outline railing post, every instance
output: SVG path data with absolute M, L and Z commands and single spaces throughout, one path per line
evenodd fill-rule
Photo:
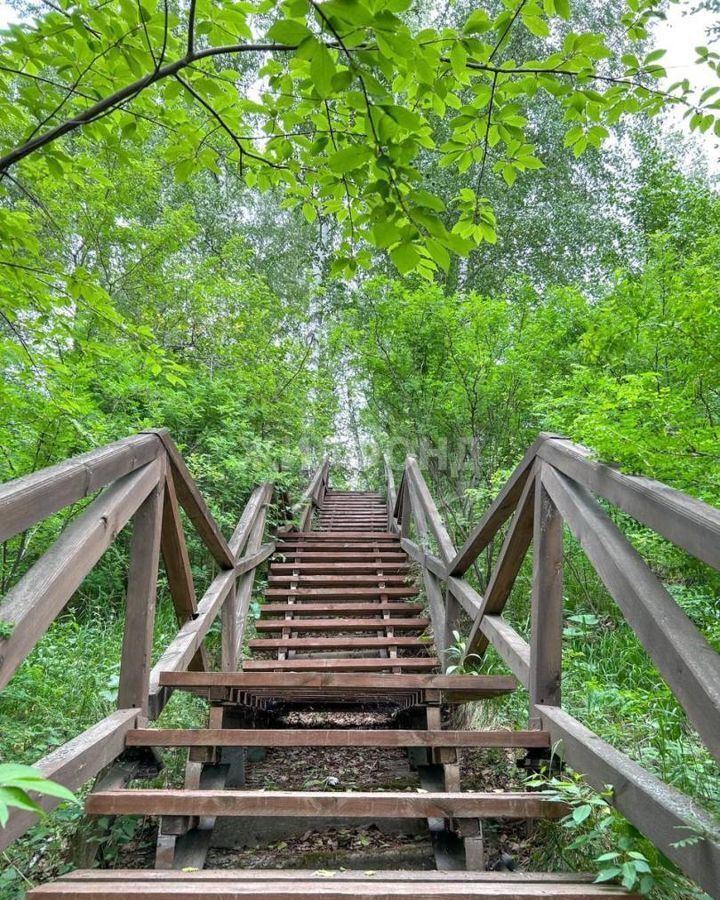
M 165 481 L 163 472 L 157 484 L 134 515 L 127 586 L 126 613 L 117 704 L 120 709 L 139 708 L 146 716 L 148 712 L 148 698 L 155 614 Z
M 533 534 L 533 566 L 529 688 L 530 698 L 530 727 L 541 728 L 541 721 L 536 709 L 536 705 L 560 706 L 561 698 L 562 642 L 563 618 L 563 520 L 556 506 L 544 486 L 542 477 L 544 464 L 539 467 L 536 475 Z

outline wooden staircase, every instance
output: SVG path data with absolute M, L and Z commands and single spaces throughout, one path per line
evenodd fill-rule
M 513 677 L 444 675 L 429 632 L 430 620 L 399 536 L 388 528 L 388 509 L 380 493 L 326 490 L 312 530 L 279 532 L 270 566 L 265 597 L 242 671 L 166 671 L 159 674 L 160 691 L 185 691 L 207 699 L 210 708 L 207 729 L 130 728 L 125 735 L 125 748 L 188 747 L 185 787 L 181 789 L 97 789 L 86 798 L 86 813 L 95 816 L 159 816 L 156 870 L 77 871 L 28 892 L 31 898 L 263 897 L 384 898 L 564 898 L 629 897 L 621 888 L 592 884 L 592 875 L 484 871 L 482 823 L 490 818 L 555 819 L 569 812 L 563 805 L 534 792 L 462 791 L 458 753 L 464 748 L 549 748 L 548 731 L 466 731 L 445 729 L 443 710 L 513 692 L 517 684 Z M 452 835 L 466 870 L 408 871 L 204 870 L 216 820 L 221 817 L 308 818 L 319 828 L 324 820 L 419 819 L 426 822 L 437 847 L 439 836 Z M 246 789 L 237 779 L 248 749 L 274 747 L 343 748 L 407 748 L 420 776 L 423 791 L 291 791 Z M 283 719 L 290 712 L 352 713 L 370 709 L 383 714 L 383 727 L 287 727 Z

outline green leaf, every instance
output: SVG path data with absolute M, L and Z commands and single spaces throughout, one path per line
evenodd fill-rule
M 336 72 L 335 65 L 331 52 L 320 42 L 314 41 L 315 48 L 312 53 L 310 68 L 310 74 L 314 85 L 319 95 L 323 98 L 329 97 L 332 92 L 332 79 Z
M 492 21 L 486 11 L 482 9 L 478 9 L 471 14 L 466 21 L 462 31 L 467 34 L 482 33 L 492 29 Z
M 450 256 L 445 247 L 440 242 L 430 237 L 427 241 L 427 249 L 433 259 L 440 267 L 443 271 L 447 273 L 450 267 Z
M 304 23 L 296 20 L 284 19 L 274 23 L 268 31 L 266 36 L 271 40 L 282 44 L 297 45 L 313 34 Z
M 395 266 L 402 275 L 407 274 L 415 269 L 421 257 L 415 247 L 410 244 L 401 244 L 390 250 L 390 256 Z
M 618 866 L 613 866 L 606 869 L 604 869 L 599 873 L 595 879 L 595 883 L 600 883 L 610 881 L 615 879 L 622 873 L 622 869 Z
M 584 804 L 572 810 L 572 817 L 575 823 L 579 824 L 586 820 L 590 815 L 592 811 L 592 806 L 588 804 Z
M 0 803 L 6 806 L 10 806 L 42 815 L 44 812 L 37 802 L 34 801 L 25 791 L 18 787 L 0 786 Z
M 341 175 L 354 170 L 368 162 L 373 157 L 373 151 L 367 144 L 353 144 L 338 151 L 328 158 L 328 162 L 330 169 L 335 173 Z

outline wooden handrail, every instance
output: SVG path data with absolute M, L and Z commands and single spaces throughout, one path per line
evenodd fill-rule
M 31 568 L 6 595 L 0 607 L 0 620 L 8 626 L 9 635 L 0 639 L 0 688 L 4 687 L 19 666 L 66 604 L 84 579 L 158 482 L 162 471 L 160 461 L 156 459 L 141 468 L 123 476 L 107 488 L 67 526 L 53 545 Z
M 98 491 L 107 485 L 149 463 L 163 451 L 157 435 L 144 433 L 130 437 L 14 480 L 0 486 L 0 542 L 3 542 L 62 509 Z
M 465 652 L 480 655 L 490 643 L 529 692 L 530 727 L 547 730 L 567 761 L 599 789 L 612 785 L 614 802 L 622 813 L 703 889 L 713 892 L 720 882 L 720 831 L 714 819 L 688 797 L 656 778 L 561 709 L 563 522 L 568 526 L 710 751 L 720 759 L 720 658 L 592 495 L 598 495 L 705 562 L 720 569 L 720 510 L 653 480 L 628 476 L 592 459 L 591 452 L 556 435 L 542 434 L 532 445 L 458 553 L 450 553 L 451 542 L 414 458 L 408 456 L 390 521 L 402 532 L 401 547 L 421 566 L 436 640 L 442 650 L 453 604 L 459 604 L 471 621 Z M 530 643 L 520 636 L 501 615 L 531 541 L 533 545 L 533 581 Z M 462 576 L 511 516 L 508 528 L 483 596 Z M 421 546 L 431 531 L 438 545 L 440 557 Z M 679 838 L 696 833 L 700 841 L 677 847 Z M 409 536 L 414 523 L 420 543 Z M 446 586 L 444 606 L 440 587 Z
M 315 509 L 320 507 L 326 493 L 328 484 L 328 477 L 330 462 L 329 457 L 324 457 L 314 474 L 300 501 L 291 508 L 291 513 L 298 518 L 297 530 L 306 531 L 310 529 L 312 522 L 312 517 Z
M 273 495 L 272 483 L 254 489 L 231 539 L 226 541 L 167 431 L 160 430 L 137 435 L 0 487 L 0 509 L 7 514 L 2 533 L 6 539 L 68 505 L 103 488 L 0 602 L 0 621 L 10 625 L 0 638 L 0 688 L 4 686 L 115 538 L 131 519 L 133 524 L 127 587 L 127 607 L 118 698 L 120 709 L 37 763 L 42 772 L 74 790 L 115 760 L 123 750 L 126 731 L 158 716 L 169 696 L 169 689 L 159 687 L 159 672 L 209 668 L 202 642 L 218 614 L 222 614 L 223 667 L 236 668 L 256 570 L 274 551 L 274 542 L 262 544 L 267 510 Z M 180 628 L 154 668 L 150 670 L 157 576 L 161 553 L 167 573 L 169 586 Z M 180 505 L 221 569 L 197 603 Z M 0 850 L 33 824 L 35 816 L 13 808 L 8 825 L 0 831 Z M 318 502 L 327 482 L 327 459 L 312 490 L 313 501 Z M 47 797 L 41 803 L 50 810 L 60 801 Z
M 720 570 L 720 510 L 689 495 L 649 478 L 625 475 L 613 468 L 593 459 L 591 450 L 558 437 L 547 435 L 538 447 L 538 455 L 557 470 L 611 503 L 700 560 Z
M 196 530 L 221 568 L 230 569 L 234 566 L 235 558 L 219 526 L 212 516 L 182 457 L 166 429 L 160 429 L 150 433 L 156 434 L 164 446 L 172 472 L 179 501 Z
M 394 517 L 394 512 L 397 499 L 397 494 L 394 477 L 389 459 L 387 454 L 383 453 L 383 460 L 386 491 L 386 499 L 388 514 L 388 531 L 396 531 L 397 527 Z

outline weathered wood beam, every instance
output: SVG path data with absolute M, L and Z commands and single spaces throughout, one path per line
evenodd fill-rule
M 590 450 L 559 438 L 546 439 L 538 451 L 538 455 L 567 476 L 618 507 L 640 522 L 648 526 L 676 545 L 715 568 L 720 570 L 720 510 L 682 492 L 649 478 L 625 475 L 613 468 L 593 459 Z
M 398 526 L 395 522 L 394 514 L 397 498 L 397 494 L 394 477 L 390 461 L 386 453 L 383 453 L 383 459 L 386 488 L 386 499 L 388 518 L 388 531 L 392 531 L 396 530 Z
M 215 578 L 199 602 L 196 616 L 184 624 L 151 671 L 149 692 L 150 698 L 150 718 L 156 718 L 167 700 L 168 690 L 159 686 L 159 676 L 161 672 L 182 670 L 187 668 L 219 612 L 224 601 L 235 582 L 235 569 L 221 571 Z M 244 557 L 237 561 L 238 568 L 242 568 L 246 561 Z
M 145 716 L 148 710 L 148 691 L 154 630 L 158 571 L 160 551 L 164 489 L 164 476 L 151 492 L 134 515 L 126 596 L 126 609 L 118 693 L 118 705 L 120 709 L 139 708 Z
M 487 546 L 504 523 L 511 515 L 521 495 L 531 468 L 539 449 L 551 435 L 541 434 L 528 450 L 502 489 L 493 501 L 490 506 L 453 560 L 448 564 L 448 572 L 453 575 L 463 575 L 478 556 Z
M 717 822 L 709 813 L 683 793 L 661 781 L 588 729 L 566 712 L 556 707 L 540 705 L 537 709 L 544 726 L 550 733 L 553 743 L 561 742 L 560 750 L 570 765 L 599 791 L 610 785 L 613 789 L 611 802 L 654 844 L 687 875 L 712 895 L 716 896 L 720 880 L 720 845 Z M 691 846 L 679 847 L 672 845 L 695 834 L 703 836 L 699 842 Z
M 359 673 L 292 672 L 282 673 L 231 672 L 227 673 L 211 672 L 198 673 L 179 671 L 160 673 L 159 684 L 179 688 L 198 688 L 227 687 L 241 689 L 265 688 L 278 691 L 302 688 L 312 689 L 385 690 L 390 693 L 398 691 L 432 690 L 449 691 L 456 694 L 465 691 L 485 697 L 512 692 L 517 685 L 514 679 L 508 676 L 464 675 L 424 675 L 401 673 L 390 676 Z
M 448 591 L 456 598 L 469 617 L 474 621 L 483 605 L 483 598 L 464 578 L 451 576 L 447 580 Z
M 499 615 L 485 615 L 482 620 L 480 628 L 506 664 L 523 686 L 528 687 L 531 655 L 528 643 Z
M 588 491 L 553 468 L 543 469 L 543 482 L 573 534 L 584 550 L 604 584 L 661 674 L 685 710 L 689 719 L 710 751 L 720 760 L 720 657 L 667 591 L 639 554 Z
M 44 776 L 62 784 L 74 792 L 118 757 L 124 750 L 126 733 L 137 726 L 138 709 L 123 709 L 114 712 L 37 762 L 35 766 Z M 0 850 L 4 849 L 39 820 L 36 814 L 12 808 L 7 826 L 0 829 Z M 54 809 L 61 801 L 50 796 L 37 796 L 36 800 L 44 810 Z
M 224 570 L 216 576 L 199 602 L 196 616 L 182 626 L 151 671 L 149 685 L 150 708 L 149 712 L 150 718 L 156 718 L 167 700 L 168 692 L 159 687 L 159 672 L 186 669 L 198 650 L 212 624 L 220 611 L 221 607 L 234 585 L 235 579 L 234 570 Z
M 482 655 L 487 646 L 487 640 L 480 627 L 483 616 L 487 614 L 500 614 L 504 608 L 528 549 L 533 534 L 533 513 L 535 497 L 535 474 L 531 470 L 527 476 L 511 523 L 506 534 L 479 610 L 476 616 L 467 641 L 467 652 Z
M 172 473 L 168 466 L 165 478 L 165 490 L 161 538 L 161 550 L 169 587 L 179 626 L 193 618 L 197 610 L 197 599 L 189 556 Z M 190 662 L 189 667 L 196 671 L 206 670 L 209 666 L 204 646 L 202 644 L 198 652 Z
M 91 815 L 115 814 L 122 815 L 201 815 L 230 816 L 245 815 L 264 816 L 401 818 L 454 817 L 493 818 L 558 818 L 568 813 L 566 805 L 534 793 L 513 792 L 495 793 L 469 792 L 463 793 L 353 792 L 345 793 L 269 791 L 199 791 L 176 789 L 138 789 L 90 794 L 86 801 L 86 812 Z
M 171 467 L 176 490 L 179 501 L 197 532 L 220 567 L 226 569 L 233 568 L 235 559 L 219 526 L 211 514 L 204 499 L 191 475 L 181 454 L 165 429 L 149 432 L 158 436 L 165 448 Z
M 437 557 L 430 553 L 408 538 L 401 538 L 401 547 L 409 556 L 423 568 L 428 570 L 441 579 L 445 580 L 445 564 Z
M 417 462 L 413 457 L 409 456 L 406 461 L 405 468 L 410 483 L 413 512 L 416 516 L 420 516 L 435 538 L 441 558 L 446 565 L 455 556 L 456 552 L 454 545 L 447 531 L 421 472 Z
M 246 554 L 260 559 L 264 559 L 271 554 L 266 550 L 264 554 L 260 549 L 265 528 L 265 524 L 268 505 L 272 497 L 273 488 L 272 484 L 264 484 L 255 490 L 254 495 L 257 494 L 258 504 L 254 521 L 249 531 L 245 547 Z M 237 583 L 236 640 L 234 651 L 234 663 L 230 668 L 235 669 L 240 655 L 257 566 L 253 566 L 240 576 Z
M 128 732 L 126 746 L 145 747 L 247 747 L 251 746 L 270 747 L 366 747 L 511 748 L 550 747 L 549 734 L 541 731 L 511 731 L 503 730 L 485 731 L 411 730 L 379 729 L 246 729 L 236 728 L 214 729 L 159 729 L 141 728 Z
M 8 638 L 0 638 L 0 689 L 4 686 L 74 593 L 85 577 L 158 482 L 161 472 L 162 459 L 156 459 L 113 483 L 64 529 L 56 541 L 7 594 L 0 606 L 0 621 L 9 624 L 11 632 Z
M 540 727 L 535 708 L 538 704 L 560 706 L 561 696 L 563 615 L 563 569 L 564 563 L 562 518 L 542 482 L 542 472 L 547 464 L 543 463 L 535 479 L 535 489 L 533 535 L 533 574 L 531 604 L 530 677 L 529 681 L 530 707 L 529 713 L 531 725 Z
M 147 464 L 162 452 L 162 446 L 156 435 L 140 434 L 116 442 L 14 480 L 0 486 L 0 543 L 69 505 L 98 491 L 105 486 Z

